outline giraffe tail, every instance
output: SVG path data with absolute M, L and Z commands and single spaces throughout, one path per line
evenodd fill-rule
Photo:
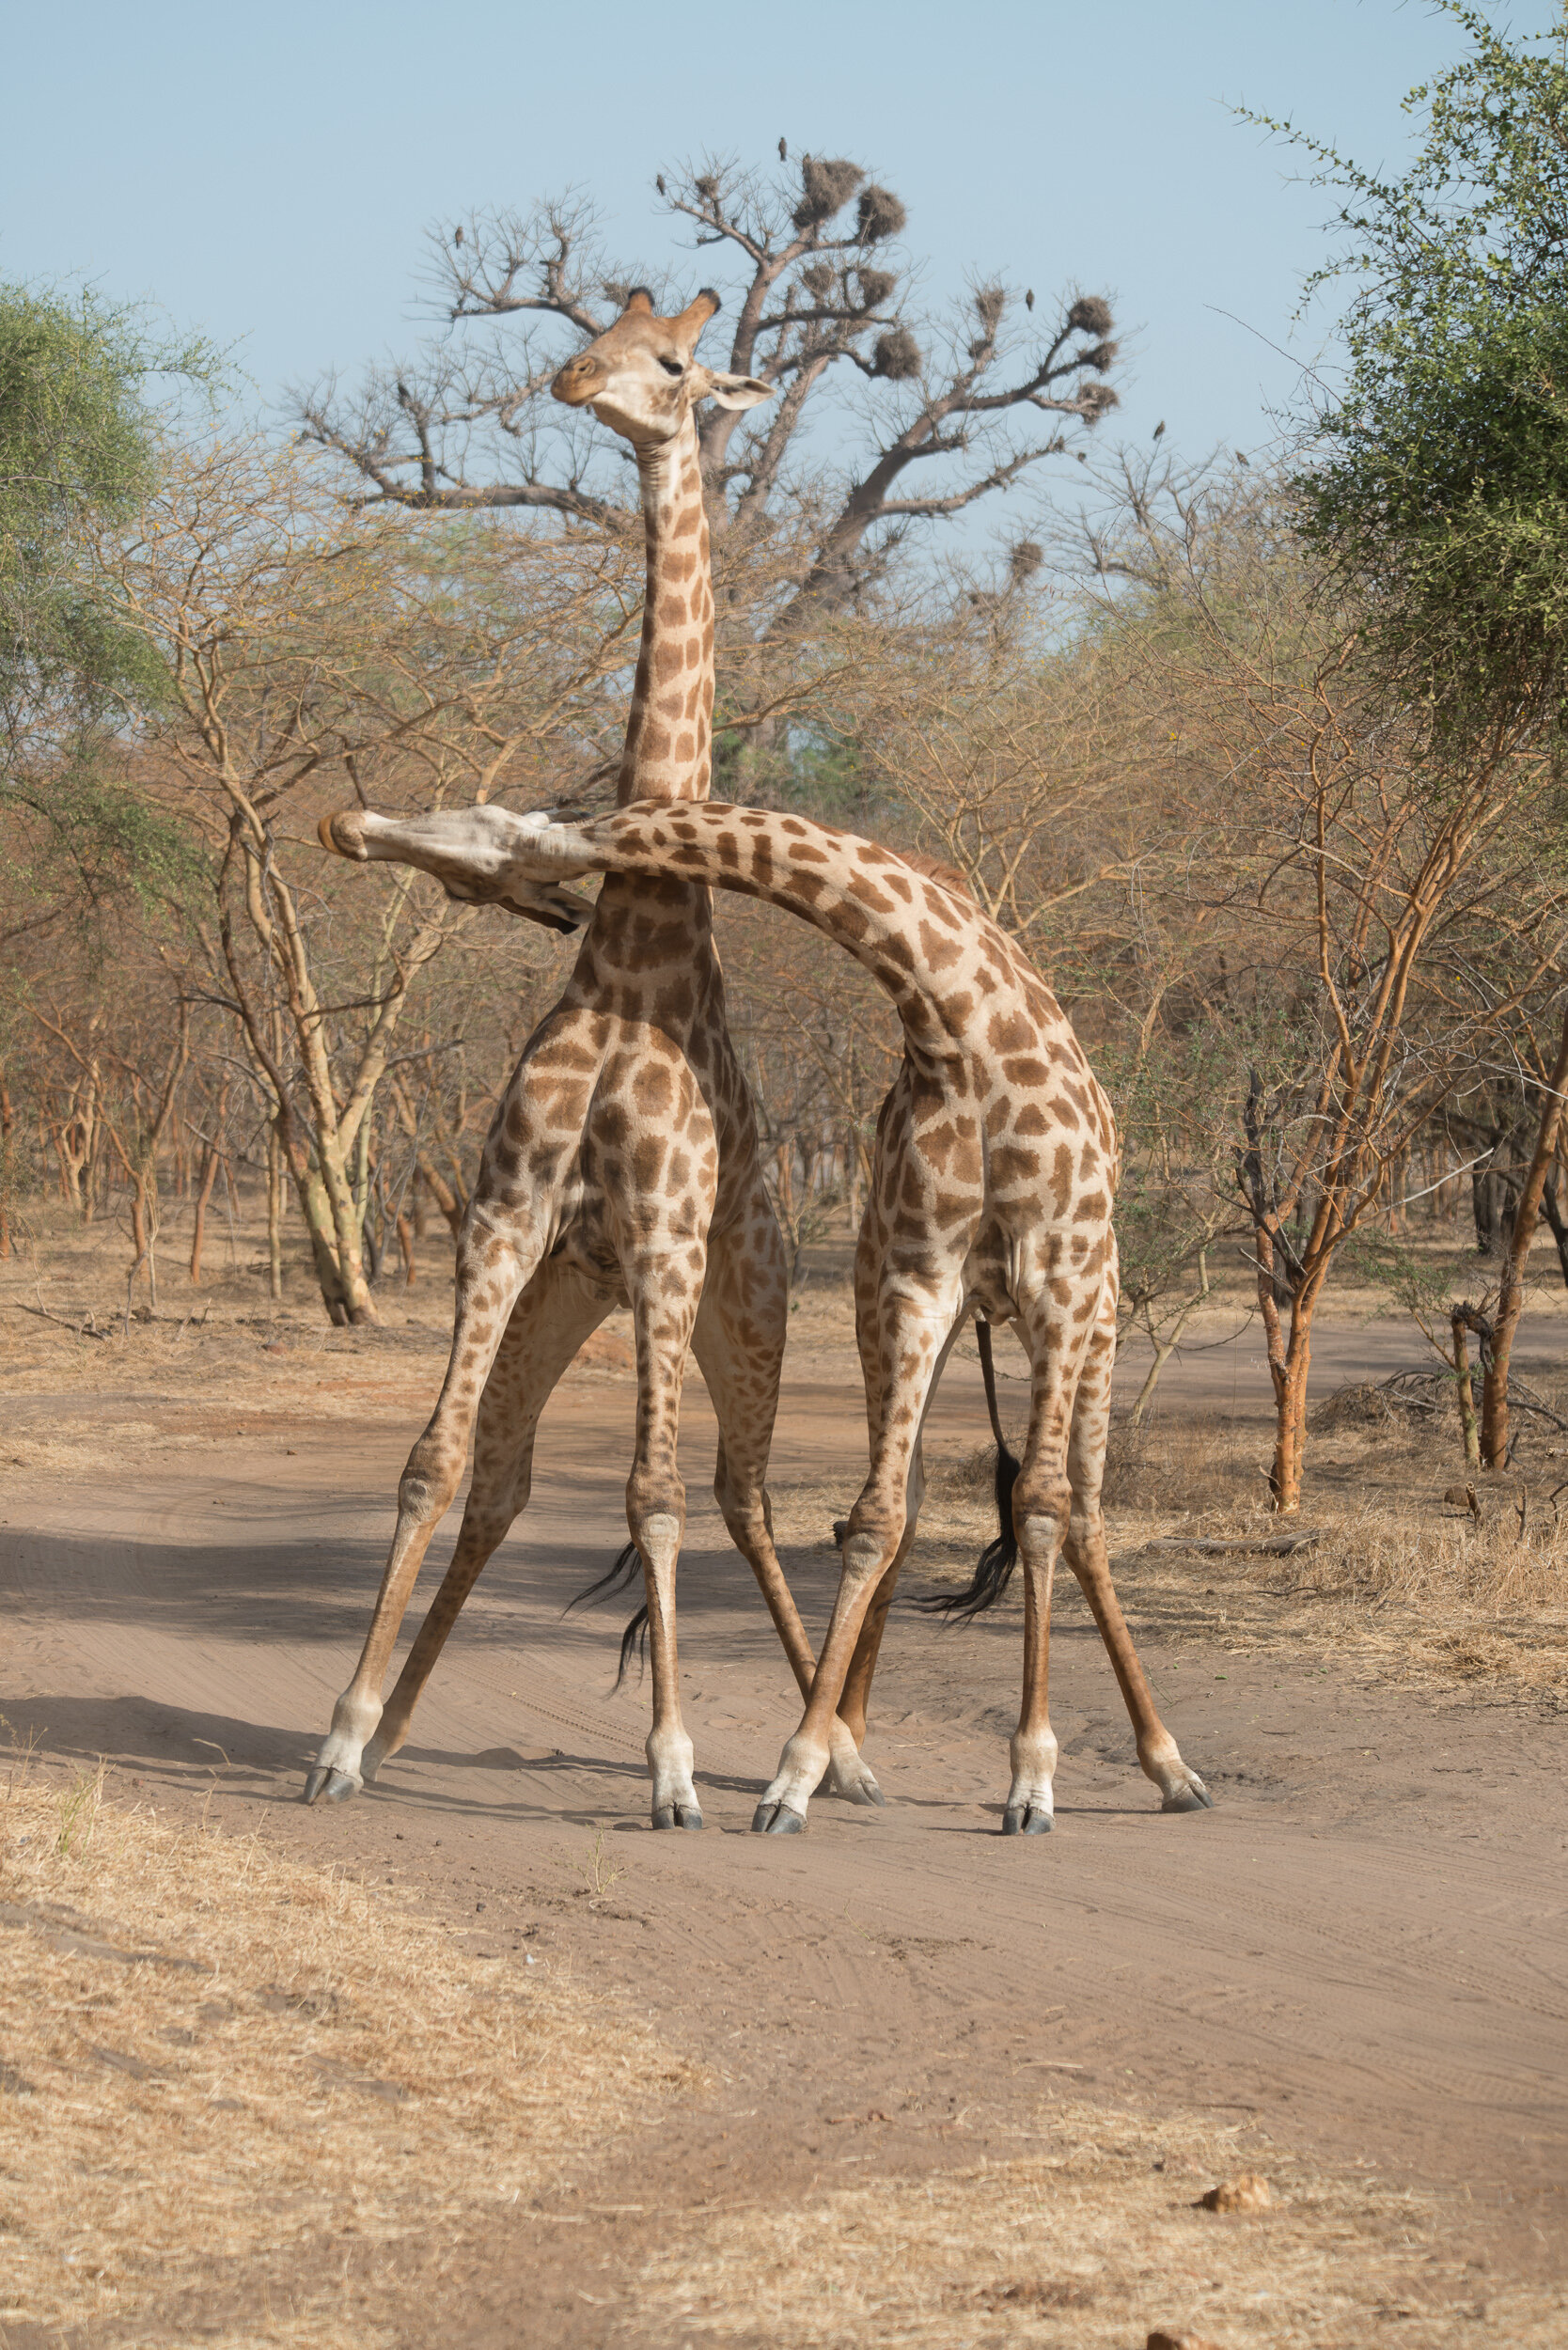
M 990 1324 L 981 1319 L 976 1328 L 987 1406 L 996 1446 L 995 1494 L 998 1518 L 998 1534 L 982 1551 L 970 1583 L 961 1590 L 932 1594 L 913 1601 L 917 1609 L 943 1615 L 948 1622 L 969 1622 L 994 1605 L 1006 1591 L 1017 1563 L 1018 1546 L 1012 1514 L 1012 1496 L 1021 1465 L 1007 1445 L 1000 1421 L 996 1385 Z
M 626 1590 L 641 1573 L 641 1559 L 635 1543 L 627 1542 L 606 1573 L 570 1601 L 563 1616 L 585 1605 L 592 1606 Z M 645 1662 L 648 1629 L 648 1611 L 645 1604 L 628 1622 L 621 1639 L 618 1670 L 613 1689 L 619 1691 L 626 1677 L 635 1649 L 641 1668 Z

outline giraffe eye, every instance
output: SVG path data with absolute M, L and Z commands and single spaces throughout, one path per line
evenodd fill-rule
M 679 378 L 684 373 L 683 364 L 676 359 L 661 356 L 658 364 L 671 377 Z

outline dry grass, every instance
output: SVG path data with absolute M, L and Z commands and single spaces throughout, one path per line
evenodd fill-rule
M 611 2014 L 555 1970 L 472 1954 L 460 1935 L 382 1893 L 201 1828 L 174 1829 L 148 1810 L 105 1805 L 99 1778 L 51 1783 L 21 1765 L 0 1811 L 1 2045 L 0 2340 L 67 2338 L 163 2350 L 185 2342 L 360 2349 L 404 2340 L 374 2248 L 463 2244 L 505 2208 L 537 2197 L 692 2076 L 663 2058 L 647 2030 Z
M 1485 1677 L 1537 1695 L 1568 1693 L 1568 1512 L 1551 1496 L 1562 1480 L 1555 1448 L 1537 1442 L 1519 1471 L 1475 1482 L 1481 1517 L 1444 1497 L 1466 1474 L 1455 1451 L 1409 1428 L 1341 1427 L 1312 1441 L 1300 1526 L 1319 1530 L 1318 1543 L 1289 1559 L 1256 1556 L 1206 1557 L 1182 1548 L 1184 1537 L 1254 1536 L 1263 1542 L 1282 1528 L 1264 1509 L 1257 1465 L 1266 1451 L 1266 1434 L 1202 1424 L 1118 1434 L 1106 1484 L 1113 1553 L 1122 1591 L 1157 1609 L 1163 1632 L 1247 1653 L 1306 1648 L 1372 1665 L 1393 1677 L 1451 1684 Z
M 1259 1555 L 1204 1556 L 1184 1543 L 1212 1536 L 1269 1540 L 1282 1530 L 1263 1503 L 1267 1430 L 1192 1421 L 1137 1432 L 1118 1425 L 1106 1479 L 1107 1521 L 1117 1586 L 1139 1630 L 1234 1653 L 1328 1654 L 1401 1680 L 1447 1686 L 1483 1679 L 1515 1694 L 1568 1701 L 1568 1495 L 1551 1497 L 1568 1473 L 1568 1458 L 1537 1444 L 1533 1472 L 1478 1481 L 1481 1519 L 1443 1497 L 1464 1465 L 1418 1430 L 1352 1426 L 1314 1439 L 1300 1527 L 1317 1530 L 1317 1543 L 1290 1559 Z M 922 1587 L 966 1583 L 980 1550 L 996 1533 L 992 1448 L 988 1444 L 961 1454 L 932 1454 L 913 1572 Z M 786 1544 L 823 1545 L 853 1496 L 847 1482 L 795 1482 L 776 1496 L 776 1519 Z
M 786 2208 L 733 2210 L 670 2242 L 645 2271 L 627 2338 L 765 2345 L 771 2350 L 983 2350 L 995 2343 L 1050 2350 L 1128 2350 L 1154 2326 L 1203 2334 L 1230 2350 L 1359 2350 L 1386 2335 L 1413 2350 L 1508 2344 L 1508 2350 L 1555 2350 L 1568 2336 L 1568 2299 L 1557 2287 L 1497 2290 L 1448 2252 L 1444 2207 L 1361 2173 L 1332 2175 L 1305 2168 L 1251 2132 L 1244 2153 L 1237 2131 L 1197 2119 L 1167 2122 L 1067 2103 L 1042 2113 L 1038 2150 L 1009 2163 L 909 2180 L 869 2179 Z M 1251 2167 L 1267 2173 L 1277 2207 L 1260 2216 L 1222 2217 L 1195 2208 L 1201 2190 Z

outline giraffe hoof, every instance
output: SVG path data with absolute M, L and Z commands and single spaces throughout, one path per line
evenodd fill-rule
M 770 1803 L 765 1800 L 758 1806 L 753 1819 L 751 1832 L 755 1834 L 792 1835 L 803 1833 L 806 1825 L 804 1818 L 782 1803 Z
M 1050 1811 L 1029 1806 L 1006 1809 L 1004 1813 L 1002 1832 L 1005 1836 L 1025 1835 L 1043 1835 L 1051 1832 L 1054 1826 L 1054 1818 Z
M 1214 1798 L 1201 1781 L 1194 1779 L 1191 1783 L 1165 1795 L 1162 1800 L 1162 1813 L 1189 1813 L 1214 1808 Z
M 654 1808 L 651 1816 L 651 1825 L 655 1831 L 677 1829 L 700 1830 L 704 1825 L 700 1810 L 694 1806 L 673 1802 Z
M 307 1806 L 313 1805 L 318 1799 L 325 1784 L 328 1774 L 325 1766 L 316 1765 L 308 1772 L 303 1788 L 301 1801 Z
M 331 1769 L 327 1776 L 323 1793 L 329 1802 L 339 1803 L 349 1800 L 360 1791 L 361 1781 L 357 1775 L 353 1776 L 337 1769 Z

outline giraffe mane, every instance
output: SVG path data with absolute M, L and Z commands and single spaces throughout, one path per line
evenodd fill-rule
M 898 851 L 900 860 L 917 874 L 941 885 L 969 903 L 975 903 L 972 890 L 964 876 L 954 868 L 924 853 L 916 851 Z

